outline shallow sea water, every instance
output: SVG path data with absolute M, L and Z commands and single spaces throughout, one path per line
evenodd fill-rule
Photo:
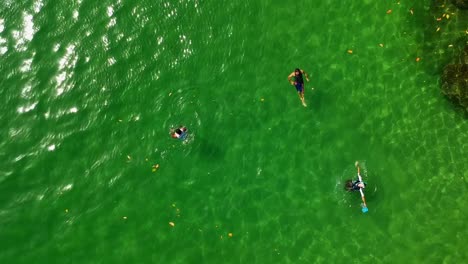
M 466 40 L 467 13 L 456 9 L 446 1 L 395 2 L 353 1 L 281 1 L 166 1 L 4 1 L 0 5 L 0 118 L 2 126 L 0 130 L 0 263 L 459 263 L 466 262 L 468 161 L 468 123 L 465 117 L 444 98 L 440 91 L 440 74 L 445 64 L 456 62 Z M 359 194 L 344 192 L 343 181 L 355 176 L 354 161 L 359 160 L 367 183 L 368 214 L 361 213 Z M 302 107 L 293 87 L 288 84 L 287 76 L 298 66 L 311 75 L 305 91 L 308 108 Z M 189 128 L 189 139 L 183 143 L 168 137 L 169 128 L 182 124 Z M 161 165 L 157 172 L 151 172 L 154 164 Z

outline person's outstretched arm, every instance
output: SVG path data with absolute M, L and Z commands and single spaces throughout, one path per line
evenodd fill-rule
M 293 72 L 288 76 L 288 80 L 292 86 L 293 84 L 294 86 L 294 82 L 292 81 L 292 77 L 296 76 L 295 75 L 295 72 Z
M 303 70 L 301 70 L 302 74 L 304 74 L 304 76 L 305 76 L 307 81 L 309 82 L 309 78 L 307 73 Z

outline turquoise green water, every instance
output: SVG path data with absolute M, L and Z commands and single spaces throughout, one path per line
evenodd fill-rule
M 187 1 L 8 1 L 0 3 L 0 121 L 0 263 L 462 263 L 468 259 L 466 248 L 468 196 L 468 121 L 442 97 L 439 87 L 439 74 L 445 63 L 454 62 L 466 39 L 466 14 L 443 2 L 327 1 Z M 354 161 L 359 160 L 363 165 L 369 214 L 361 214 L 359 194 L 344 192 L 342 183 L 355 175 Z M 304 91 L 308 107 L 302 107 L 293 87 L 288 84 L 287 76 L 298 66 L 312 76 Z M 184 143 L 169 138 L 169 128 L 181 124 L 188 126 L 191 137 Z M 153 164 L 160 164 L 159 171 L 151 172 Z M 435 20 L 443 14 L 449 14 L 449 19 Z

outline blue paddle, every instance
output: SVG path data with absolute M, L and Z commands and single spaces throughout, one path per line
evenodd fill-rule
M 363 213 L 367 213 L 368 212 L 368 208 L 364 205 L 362 205 L 362 211 Z

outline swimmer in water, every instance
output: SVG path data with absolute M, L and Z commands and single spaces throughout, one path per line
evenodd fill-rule
M 307 108 L 307 104 L 305 103 L 304 92 L 304 85 L 303 74 L 309 83 L 309 79 L 307 73 L 303 70 L 296 68 L 294 72 L 293 72 L 288 76 L 288 80 L 291 84 L 295 86 L 303 106 Z
M 184 126 L 180 126 L 179 128 L 175 129 L 171 129 L 170 133 L 172 138 L 184 140 L 186 138 L 187 134 L 187 128 Z

